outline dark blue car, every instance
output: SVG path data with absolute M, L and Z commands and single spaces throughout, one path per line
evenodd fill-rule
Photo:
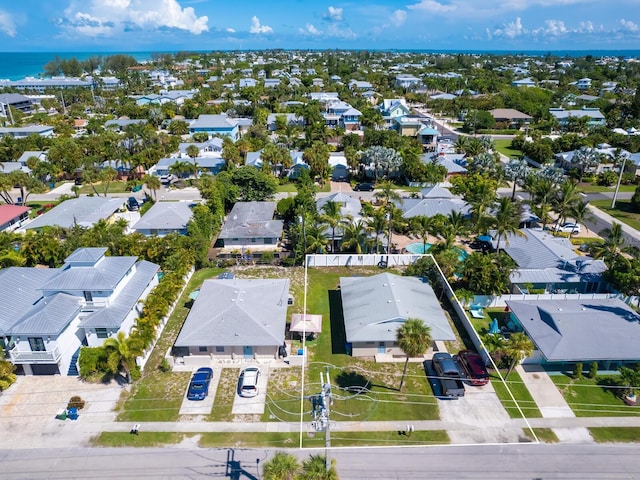
M 213 373 L 213 369 L 204 367 L 198 369 L 194 374 L 190 382 L 187 397 L 188 400 L 204 400 L 207 396 L 210 383 Z

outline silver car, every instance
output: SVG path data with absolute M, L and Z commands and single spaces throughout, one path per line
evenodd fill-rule
M 248 367 L 241 371 L 239 382 L 239 392 L 240 396 L 245 397 L 254 397 L 258 395 L 258 382 L 260 374 L 260 370 L 256 367 Z

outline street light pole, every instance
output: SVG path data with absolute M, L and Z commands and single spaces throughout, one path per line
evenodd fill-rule
M 623 158 L 623 162 L 619 173 L 618 179 L 615 190 L 611 205 L 611 209 L 614 209 L 621 182 L 622 177 L 624 170 L 627 158 L 626 154 Z

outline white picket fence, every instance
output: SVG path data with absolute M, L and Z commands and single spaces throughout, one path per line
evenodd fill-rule
M 360 255 L 354 254 L 310 254 L 306 256 L 306 263 L 307 267 L 353 267 L 376 266 L 383 268 L 398 266 L 405 266 L 413 264 L 421 257 L 426 255 L 414 254 L 364 254 Z

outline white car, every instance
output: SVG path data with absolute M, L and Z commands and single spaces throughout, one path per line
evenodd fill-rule
M 577 234 L 581 232 L 581 228 L 580 224 L 574 223 L 562 223 L 564 224 L 555 225 L 553 229 L 557 232 L 568 233 L 573 234 Z
M 241 372 L 239 382 L 239 392 L 240 396 L 245 397 L 254 397 L 258 395 L 258 382 L 260 374 L 260 370 L 256 367 L 247 367 Z

